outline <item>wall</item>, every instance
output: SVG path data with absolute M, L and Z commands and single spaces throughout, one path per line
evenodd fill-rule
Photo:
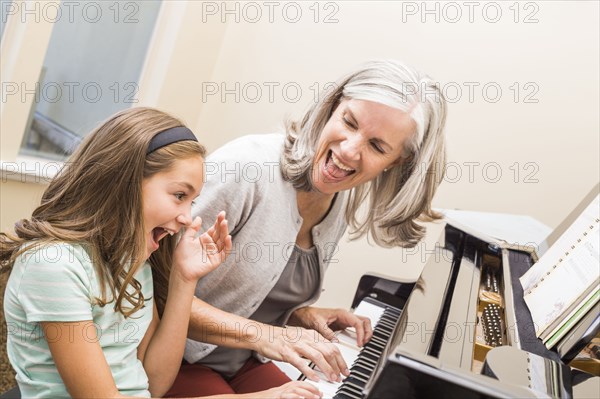
M 203 2 L 195 30 L 186 28 L 183 43 L 191 43 L 178 54 L 188 51 L 194 58 L 205 56 L 209 66 L 198 77 L 187 73 L 169 81 L 170 87 L 181 87 L 167 94 L 176 102 L 188 86 L 200 87 L 200 101 L 185 104 L 187 115 L 190 107 L 197 106 L 197 119 L 186 118 L 211 151 L 231 139 L 247 133 L 264 133 L 279 130 L 285 116 L 298 115 L 314 100 L 315 89 L 333 81 L 362 62 L 374 58 L 397 58 L 424 70 L 440 82 L 451 102 L 447 127 L 450 168 L 434 202 L 436 207 L 528 214 L 554 228 L 599 179 L 599 11 L 598 2 L 565 2 L 541 1 L 535 2 L 450 2 L 324 2 L 260 3 L 227 2 L 227 14 L 221 2 Z M 419 252 L 382 249 L 370 246 L 366 240 L 343 242 L 325 281 L 325 291 L 319 303 L 326 305 L 348 307 L 359 277 L 368 270 L 406 279 L 416 278 L 441 229 L 435 225 Z M 23 184 L 2 182 L 1 226 L 3 230 L 30 211 L 39 188 Z M 208 46 L 213 31 L 221 46 Z M 296 23 L 296 12 L 298 8 L 302 14 Z M 199 46 L 193 46 L 195 34 Z
M 298 115 L 313 101 L 316 87 L 322 87 L 366 60 L 376 58 L 397 58 L 422 69 L 439 81 L 451 103 L 447 128 L 450 164 L 447 177 L 434 202 L 436 207 L 528 214 L 552 227 L 556 226 L 599 179 L 598 66 L 598 2 L 532 2 L 515 5 L 511 2 L 490 3 L 476 2 L 471 14 L 464 2 L 348 2 L 320 3 L 317 21 L 313 2 L 299 3 L 303 16 L 294 24 L 296 6 L 274 8 L 270 23 L 267 6 L 260 7 L 262 18 L 257 22 L 255 7 L 219 8 L 217 14 L 205 13 L 206 20 L 224 19 L 229 23 L 211 81 L 205 83 L 204 99 L 196 130 L 212 150 L 240 134 L 269 132 L 279 130 L 285 115 Z M 348 306 L 359 278 L 367 270 L 407 279 L 418 277 L 425 258 L 440 230 L 440 226 L 435 226 L 419 251 L 386 250 L 370 246 L 366 240 L 342 243 L 336 263 L 328 273 L 321 305 Z M 339 22 L 324 23 L 328 15 Z M 303 95 L 297 98 L 294 89 L 299 87 Z

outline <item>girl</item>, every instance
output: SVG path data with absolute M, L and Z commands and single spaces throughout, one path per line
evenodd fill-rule
M 154 109 L 138 108 L 117 113 L 89 135 L 45 192 L 40 205 L 29 220 L 22 220 L 15 226 L 15 234 L 0 234 L 0 259 L 3 269 L 12 268 L 6 289 L 4 305 L 9 334 L 7 349 L 23 397 L 83 397 L 162 396 L 172 384 L 181 364 L 193 295 L 198 279 L 218 267 L 232 247 L 224 212 L 220 213 L 211 227 L 196 239 L 202 220 L 191 218 L 192 200 L 199 194 L 203 184 L 203 158 L 206 153 L 191 131 L 175 118 Z M 293 383 L 251 397 L 318 397 L 318 391 L 307 384 Z

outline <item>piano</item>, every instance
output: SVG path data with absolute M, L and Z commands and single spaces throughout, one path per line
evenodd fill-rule
M 600 319 L 597 305 L 575 330 L 578 335 L 568 340 L 568 345 L 550 351 L 535 335 L 532 320 L 524 300 L 519 277 L 532 266 L 535 259 L 531 253 L 501 247 L 447 224 L 439 240 L 439 248 L 429 259 L 417 281 L 412 283 L 399 282 L 375 275 L 363 275 L 351 306 L 355 313 L 370 317 L 374 328 L 373 338 L 362 348 L 357 348 L 352 332 L 343 332 L 338 336 L 340 350 L 350 368 L 350 375 L 340 383 L 329 383 L 323 378 L 317 385 L 327 398 L 355 399 L 414 397 L 495 398 L 506 397 L 600 397 L 600 378 L 571 368 L 566 365 L 600 330 Z

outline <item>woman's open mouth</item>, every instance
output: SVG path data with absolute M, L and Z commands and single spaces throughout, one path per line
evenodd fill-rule
M 356 172 L 356 170 L 346 165 L 336 157 L 332 150 L 329 150 L 327 156 L 325 163 L 323 167 L 323 172 L 325 176 L 328 180 L 332 180 L 337 182 L 340 181 Z

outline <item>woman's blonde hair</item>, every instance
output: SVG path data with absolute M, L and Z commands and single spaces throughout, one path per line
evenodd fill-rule
M 415 123 L 416 128 L 412 138 L 404 148 L 403 162 L 372 180 L 350 190 L 345 218 L 351 227 L 351 235 L 353 239 L 369 234 L 378 245 L 389 247 L 399 246 L 412 247 L 425 235 L 425 228 L 416 221 L 431 221 L 441 217 L 431 209 L 431 201 L 444 175 L 446 156 L 444 130 L 447 104 L 438 86 L 432 79 L 397 61 L 370 61 L 322 94 L 320 100 L 311 106 L 299 122 L 291 121 L 286 124 L 287 135 L 281 161 L 281 168 L 284 178 L 293 184 L 297 190 L 312 191 L 311 174 L 315 153 L 322 131 L 340 102 L 347 99 L 365 100 L 383 104 L 398 109 L 409 114 Z M 359 208 L 367 199 L 369 206 L 367 214 L 359 217 Z
M 58 175 L 52 180 L 42 196 L 41 205 L 34 210 L 30 219 L 24 219 L 15 224 L 15 235 L 0 233 L 0 260 L 3 270 L 11 268 L 18 256 L 33 248 L 57 242 L 66 242 L 84 245 L 95 267 L 103 296 L 96 299 L 101 306 L 114 301 L 114 309 L 127 317 L 145 305 L 140 283 L 133 276 L 146 259 L 146 240 L 143 214 L 142 193 L 142 181 L 160 172 L 169 170 L 178 159 L 205 155 L 205 149 L 195 141 L 182 141 L 168 145 L 147 155 L 148 144 L 155 135 L 165 130 L 184 125 L 181 121 L 163 112 L 149 108 L 133 108 L 115 114 L 89 134 L 69 159 Z M 165 299 L 168 278 L 173 250 L 176 238 L 168 236 L 161 241 L 161 248 L 154 253 L 150 260 L 155 282 L 155 297 Z M 112 297 L 107 296 L 107 287 Z

